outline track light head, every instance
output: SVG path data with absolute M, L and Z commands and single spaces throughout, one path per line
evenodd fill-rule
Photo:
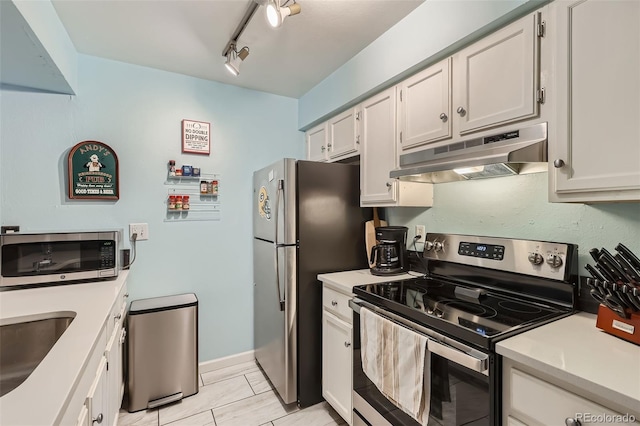
M 246 58 L 249 54 L 249 49 L 247 46 L 243 47 L 240 51 L 235 51 L 235 44 L 228 50 L 226 57 L 225 66 L 229 72 L 235 76 L 239 76 L 239 71 L 240 65 Z
M 270 26 L 274 28 L 280 27 L 282 23 L 286 17 L 298 14 L 301 12 L 301 6 L 295 2 L 290 6 L 286 7 L 282 7 L 278 4 L 280 0 L 268 0 L 266 7 L 266 14 L 267 20 Z

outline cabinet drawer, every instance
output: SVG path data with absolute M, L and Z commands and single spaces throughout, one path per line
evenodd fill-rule
M 352 296 L 341 293 L 325 286 L 323 287 L 323 304 L 324 308 L 345 320 L 348 324 L 352 324 L 352 311 L 348 304 L 348 303 Z
M 511 390 L 510 395 L 510 404 L 513 412 L 519 418 L 521 413 L 529 425 L 559 425 L 564 424 L 567 418 L 573 418 L 579 420 L 584 424 L 589 424 L 591 420 L 584 416 L 611 416 L 612 424 L 619 425 L 638 424 L 633 422 L 624 423 L 624 416 L 593 402 L 538 378 L 513 368 L 510 371 Z

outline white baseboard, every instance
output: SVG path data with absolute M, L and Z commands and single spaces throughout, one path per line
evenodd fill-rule
M 254 350 L 249 351 L 225 357 L 199 363 L 199 373 L 203 373 L 216 370 L 238 364 L 255 360 Z

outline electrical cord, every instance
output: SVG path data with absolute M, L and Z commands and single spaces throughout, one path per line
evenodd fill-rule
M 125 269 L 129 269 L 136 259 L 136 247 L 137 233 L 133 233 L 131 236 L 131 240 L 132 244 L 131 243 L 132 251 L 132 258 L 129 264 Z
M 415 275 L 413 276 L 427 277 L 428 273 L 428 268 L 424 261 L 424 258 L 418 254 L 417 248 L 415 243 L 423 237 L 420 235 L 416 235 L 413 239 L 412 243 L 414 250 L 414 251 L 425 271 L 425 273 L 419 275 Z

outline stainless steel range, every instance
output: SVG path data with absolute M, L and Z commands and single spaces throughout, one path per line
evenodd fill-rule
M 353 400 L 355 425 L 420 425 L 418 421 L 397 407 L 364 373 L 361 355 L 361 309 L 367 309 L 382 318 L 427 338 L 424 375 L 425 393 L 428 397 L 428 425 L 500 425 L 500 360 L 494 349 L 498 341 L 571 314 L 574 310 L 577 293 L 577 246 L 572 244 L 448 234 L 427 234 L 423 256 L 427 273 L 420 278 L 354 287 L 355 298 L 351 302 L 354 320 L 354 383 Z

